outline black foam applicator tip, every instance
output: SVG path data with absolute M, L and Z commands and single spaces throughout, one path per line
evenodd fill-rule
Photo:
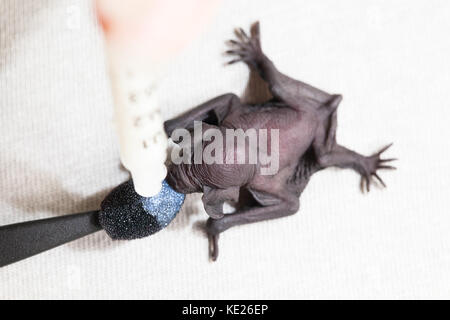
M 101 225 L 110 237 L 115 240 L 132 240 L 147 237 L 156 233 L 168 226 L 178 213 L 185 199 L 185 195 L 174 191 L 164 180 L 160 193 L 152 197 L 143 197 L 136 193 L 132 179 L 116 187 L 105 199 L 101 205 L 101 210 L 99 214 L 99 221 Z
M 11 264 L 83 237 L 100 230 L 104 229 L 113 240 L 129 240 L 142 238 L 153 234 L 167 227 L 177 214 L 184 202 L 185 195 L 177 192 L 170 187 L 165 180 L 162 184 L 161 191 L 155 196 L 146 198 L 139 195 L 134 191 L 132 179 L 115 188 L 102 203 L 101 210 L 58 217 L 42 220 L 33 221 L 0 227 L 0 267 Z

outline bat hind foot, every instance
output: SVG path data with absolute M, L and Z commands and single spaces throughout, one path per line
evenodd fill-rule
M 231 49 L 225 52 L 234 58 L 228 64 L 233 64 L 241 61 L 252 67 L 256 68 L 258 67 L 258 63 L 264 56 L 261 48 L 260 37 L 260 33 L 259 22 L 256 22 L 251 26 L 250 35 L 249 35 L 241 28 L 235 30 L 236 40 L 230 40 L 229 43 Z

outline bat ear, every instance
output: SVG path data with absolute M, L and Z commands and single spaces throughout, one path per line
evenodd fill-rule
M 251 36 L 254 37 L 258 38 L 259 40 L 260 36 L 260 25 L 259 21 L 254 22 L 251 26 Z
M 333 95 L 332 97 L 327 104 L 328 104 L 329 107 L 334 110 L 338 108 L 338 107 L 342 101 L 343 100 L 343 96 L 341 95 Z

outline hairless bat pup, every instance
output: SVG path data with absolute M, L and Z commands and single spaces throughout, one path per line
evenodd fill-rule
M 380 169 L 396 169 L 386 163 L 396 159 L 382 159 L 381 156 L 390 146 L 385 147 L 380 151 L 370 156 L 364 156 L 336 143 L 337 110 L 342 99 L 342 95 L 332 95 L 280 73 L 261 49 L 259 23 L 255 22 L 251 27 L 250 37 L 243 29 L 236 30 L 237 40 L 230 40 L 231 50 L 226 52 L 235 57 L 230 64 L 241 61 L 258 72 L 267 83 L 274 98 L 264 103 L 255 105 L 245 104 L 234 94 L 226 94 L 209 101 L 186 113 L 165 123 L 165 131 L 170 137 L 176 128 L 192 129 L 195 121 L 203 121 L 205 128 L 215 128 L 222 131 L 229 129 L 279 129 L 279 171 L 273 175 L 261 175 L 261 164 L 185 164 L 187 163 L 169 165 L 168 183 L 177 191 L 181 193 L 203 192 L 203 201 L 205 209 L 209 216 L 206 227 L 209 239 L 210 257 L 215 261 L 218 256 L 218 241 L 220 233 L 234 226 L 294 215 L 299 209 L 299 197 L 313 174 L 328 167 L 351 168 L 361 175 L 361 187 L 369 191 L 374 177 L 384 186 L 386 185 L 376 172 Z M 224 214 L 223 206 L 226 201 L 239 202 L 237 209 L 233 214 Z M 245 150 L 235 150 L 237 154 Z

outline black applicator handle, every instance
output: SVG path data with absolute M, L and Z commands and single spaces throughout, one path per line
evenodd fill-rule
M 0 227 L 0 268 L 27 258 L 83 237 L 98 231 L 102 229 L 98 221 L 99 210 L 90 212 L 64 216 L 42 220 L 38 220 Z

